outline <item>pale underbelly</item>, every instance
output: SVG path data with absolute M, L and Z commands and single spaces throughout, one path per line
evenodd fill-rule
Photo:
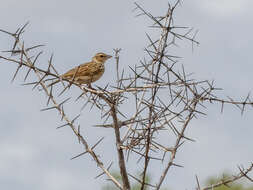
M 92 76 L 80 76 L 74 80 L 77 82 L 83 84 L 87 84 L 92 83 L 96 81 L 101 78 L 102 74 L 103 76 L 104 71 L 100 73 Z

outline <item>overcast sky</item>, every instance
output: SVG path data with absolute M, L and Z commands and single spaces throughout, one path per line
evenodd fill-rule
M 1 83 L 0 104 L 0 189 L 25 190 L 39 190 L 98 189 L 107 182 L 103 179 L 94 179 L 100 172 L 91 158 L 85 156 L 70 162 L 71 157 L 83 151 L 69 128 L 55 130 L 61 124 L 57 111 L 39 112 L 45 105 L 46 100 L 44 94 L 30 88 L 21 86 L 23 78 L 20 73 L 14 84 L 9 83 L 16 68 L 14 64 L 8 64 L 0 60 L 0 79 Z M 145 56 L 143 49 L 147 43 L 145 32 L 158 35 L 146 25 L 151 24 L 146 17 L 135 17 L 134 6 L 134 1 L 127 1 L 109 0 L 105 1 L 93 0 L 78 0 L 72 1 L 52 0 L 2 0 L 0 8 L 0 28 L 5 30 L 14 31 L 25 22 L 30 21 L 30 25 L 26 28 L 25 41 L 29 44 L 46 44 L 45 55 L 41 58 L 45 60 L 54 52 L 54 64 L 61 73 L 72 67 L 90 59 L 95 53 L 102 51 L 112 55 L 112 48 L 122 48 L 121 57 L 121 67 L 127 69 L 129 65 L 135 64 Z M 182 6 L 178 9 L 176 18 L 179 25 L 189 26 L 199 30 L 197 38 L 201 45 L 192 52 L 190 44 L 179 47 L 177 51 L 177 55 L 184 57 L 179 64 L 184 64 L 187 73 L 195 72 L 194 77 L 200 80 L 204 79 L 215 80 L 216 86 L 224 89 L 223 94 L 242 100 L 252 88 L 252 60 L 253 38 L 252 13 L 253 0 L 193 0 L 183 1 Z M 195 139 L 195 143 L 187 143 L 183 146 L 176 159 L 176 163 L 185 167 L 171 170 L 167 178 L 165 187 L 172 189 L 192 189 L 196 186 L 195 175 L 198 175 L 202 183 L 209 176 L 216 176 L 225 171 L 237 172 L 237 166 L 243 164 L 246 168 L 253 159 L 252 138 L 253 108 L 248 108 L 242 117 L 238 109 L 232 106 L 226 106 L 223 114 L 220 114 L 220 104 L 207 104 L 206 116 L 193 121 L 187 135 Z M 90 126 L 101 122 L 100 115 L 94 110 L 90 112 L 84 110 L 79 121 L 82 125 L 83 134 L 91 144 L 96 142 L 99 138 L 106 136 L 102 147 L 97 149 L 98 153 L 102 155 L 104 160 L 110 160 L 111 155 L 116 153 L 111 149 L 112 131 L 95 129 Z M 155 15 L 162 15 L 167 8 L 167 0 L 143 0 L 138 2 Z M 108 61 L 103 79 L 95 83 L 102 86 L 113 81 L 116 77 L 111 75 L 112 71 L 112 61 Z M 0 51 L 10 48 L 10 38 L 0 33 Z M 72 115 L 79 112 L 81 105 L 76 104 L 72 107 L 68 107 Z M 77 96 L 78 92 L 74 90 L 70 92 Z M 130 168 L 136 168 L 133 161 Z

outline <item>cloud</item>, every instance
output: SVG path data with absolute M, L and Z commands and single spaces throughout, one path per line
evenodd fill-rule
M 1 89 L 0 98 L 0 125 L 1 129 L 0 140 L 0 180 L 5 181 L 6 187 L 16 184 L 16 188 L 7 189 L 37 189 L 41 187 L 45 189 L 78 189 L 77 183 L 82 183 L 80 189 L 87 186 L 91 189 L 98 189 L 100 184 L 106 182 L 101 179 L 92 180 L 99 172 L 90 157 L 86 157 L 70 162 L 69 158 L 83 151 L 82 147 L 78 149 L 77 141 L 67 127 L 55 132 L 59 119 L 58 114 L 54 111 L 40 113 L 38 109 L 45 108 L 45 97 L 29 88 L 16 87 L 22 82 L 22 74 L 18 73 L 17 82 L 10 84 L 11 77 L 16 67 L 0 62 Z M 120 60 L 122 65 L 128 73 L 128 66 L 137 63 L 143 56 L 145 30 L 150 31 L 146 26 L 146 18 L 140 17 L 134 18 L 135 13 L 131 12 L 134 4 L 112 0 L 106 1 L 54 1 L 10 0 L 2 2 L 0 9 L 0 19 L 5 28 L 15 32 L 17 25 L 21 25 L 29 18 L 31 24 L 27 30 L 29 40 L 36 43 L 45 43 L 54 48 L 54 62 L 57 68 L 61 72 L 90 58 L 96 50 L 103 49 L 109 52 L 114 46 L 123 48 Z M 223 88 L 225 83 L 229 93 L 242 95 L 242 87 L 249 88 L 251 79 L 252 64 L 250 64 L 251 46 L 252 37 L 249 24 L 244 21 L 252 17 L 252 0 L 195 0 L 193 1 L 184 1 L 180 9 L 182 13 L 180 18 L 187 26 L 198 25 L 199 34 L 201 38 L 200 45 L 192 54 L 189 44 L 187 48 L 183 46 L 177 49 L 177 55 L 185 57 L 179 64 L 184 63 L 187 71 L 195 73 L 196 78 L 218 79 L 216 85 Z M 232 114 L 231 107 L 226 107 L 226 117 L 221 116 L 224 122 L 219 121 L 211 115 L 220 111 L 219 109 L 211 109 L 206 119 L 192 125 L 190 137 L 197 137 L 197 142 L 188 144 L 180 149 L 180 153 L 175 162 L 186 166 L 182 169 L 174 168 L 168 178 L 167 183 L 175 189 L 191 189 L 195 184 L 194 176 L 196 172 L 202 180 L 211 173 L 220 172 L 226 165 L 226 159 L 243 164 L 252 157 L 252 152 L 243 139 L 250 139 L 252 132 L 251 125 L 252 121 L 246 120 L 250 115 L 242 117 L 243 122 Z M 82 113 L 81 120 L 84 134 L 92 145 L 102 136 L 106 137 L 104 145 L 95 149 L 104 160 L 108 160 L 115 152 L 111 145 L 113 140 L 111 131 L 89 127 L 101 122 L 99 116 L 88 111 Z M 150 1 L 146 4 L 144 0 L 142 4 L 150 11 L 162 15 L 168 1 L 164 1 L 163 7 L 154 1 Z M 105 75 L 105 83 L 111 80 L 112 69 L 107 69 Z M 128 167 L 136 170 L 136 162 L 130 162 Z M 80 110 L 75 106 L 69 106 L 66 111 Z M 172 143 L 171 139 L 163 138 L 165 142 Z M 217 22 L 228 18 L 230 22 Z M 155 166 L 153 168 L 156 174 L 159 167 Z M 174 171 L 181 173 L 179 177 L 175 175 Z M 31 179 L 36 182 L 30 187 Z M 6 45 L 5 41 L 0 40 L 2 45 Z M 72 88 L 68 93 L 75 94 Z M 216 154 L 220 155 L 221 159 L 216 158 Z M 237 40 L 236 36 L 240 36 L 240 41 Z M 185 183 L 180 183 L 183 177 Z M 249 63 L 245 68 L 245 61 Z M 220 107 L 216 103 L 213 107 Z M 97 85 L 103 84 L 100 80 Z M 33 173 L 42 173 L 37 176 Z M 240 84 L 235 90 L 239 80 Z M 217 150 L 215 155 L 211 152 Z M 8 7 L 12 8 L 11 14 Z M 20 168 L 17 171 L 17 164 Z M 110 66 L 111 62 L 105 66 Z M 19 174 L 23 173 L 23 178 Z M 188 50 L 187 58 L 185 55 Z M 236 115 L 240 114 L 237 110 Z
M 252 1 L 248 0 L 239 0 L 241 1 L 235 0 L 204 0 L 200 1 L 195 1 L 196 5 L 204 12 L 208 14 L 210 14 L 215 17 L 231 17 L 235 15 L 235 14 L 242 13 L 247 9 L 253 5 Z
M 35 159 L 38 155 L 38 151 L 35 146 L 29 145 L 12 143 L 9 143 L 1 141 L 0 145 L 1 153 L 1 162 L 6 163 L 0 165 L 0 175 L 4 175 L 8 174 L 8 171 L 14 171 L 16 167 L 15 162 L 15 160 L 19 160 L 19 164 L 20 163 L 28 162 Z

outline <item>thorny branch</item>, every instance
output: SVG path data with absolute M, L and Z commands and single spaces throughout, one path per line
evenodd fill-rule
M 47 97 L 47 107 L 42 111 L 56 109 L 60 114 L 62 119 L 65 123 L 58 128 L 69 126 L 78 139 L 84 145 L 84 151 L 72 159 L 86 154 L 90 155 L 102 171 L 99 176 L 104 174 L 120 189 L 126 190 L 131 189 L 129 180 L 129 176 L 138 182 L 142 190 L 147 188 L 160 189 L 166 177 L 172 166 L 177 167 L 182 167 L 175 162 L 177 153 L 182 145 L 188 141 L 195 141 L 190 137 L 186 137 L 186 132 L 193 118 L 197 118 L 200 115 L 205 115 L 205 105 L 212 102 L 221 103 L 221 112 L 226 104 L 234 105 L 239 108 L 242 114 L 247 106 L 253 106 L 250 94 L 242 101 L 236 101 L 229 97 L 225 98 L 217 97 L 215 92 L 220 89 L 215 87 L 214 83 L 206 80 L 202 81 L 197 81 L 184 71 L 184 67 L 179 65 L 180 57 L 169 54 L 169 48 L 176 47 L 178 42 L 185 40 L 190 42 L 194 46 L 199 44 L 195 38 L 197 33 L 191 28 L 175 25 L 174 16 L 176 10 L 180 4 L 180 0 L 176 0 L 175 4 L 168 4 L 167 12 L 162 16 L 154 16 L 137 3 L 135 3 L 136 9 L 138 16 L 145 16 L 153 22 L 151 28 L 161 33 L 159 38 L 153 40 L 149 34 L 146 34 L 149 44 L 145 49 L 146 57 L 137 64 L 133 66 L 129 66 L 130 72 L 121 71 L 119 64 L 120 63 L 119 54 L 121 49 L 114 49 L 115 56 L 117 80 L 115 86 L 107 85 L 104 87 L 98 87 L 82 86 L 74 81 L 74 77 L 70 80 L 62 79 L 56 69 L 52 62 L 53 55 L 49 58 L 47 69 L 40 68 L 37 63 L 40 58 L 42 51 L 37 52 L 43 45 L 35 45 L 31 47 L 26 47 L 25 43 L 21 38 L 28 23 L 13 33 L 3 30 L 0 31 L 13 37 L 14 43 L 11 50 L 3 51 L 3 53 L 11 53 L 11 57 L 4 56 L 0 56 L 0 59 L 19 65 L 12 79 L 13 82 L 21 68 L 26 68 L 27 72 L 24 76 L 25 81 L 28 80 L 28 76 L 33 74 L 37 77 L 36 81 L 28 82 L 24 85 L 32 85 L 33 89 L 39 87 L 44 91 Z M 78 87 L 81 90 L 77 100 L 84 103 L 83 109 L 90 104 L 90 107 L 101 111 L 103 124 L 96 125 L 96 127 L 102 127 L 114 130 L 116 148 L 118 157 L 118 164 L 122 181 L 122 185 L 109 171 L 111 165 L 106 169 L 99 155 L 94 152 L 94 148 L 98 146 L 103 141 L 102 137 L 94 146 L 90 146 L 87 141 L 80 132 L 80 125 L 76 124 L 80 114 L 77 115 L 74 119 L 70 120 L 64 110 L 64 105 L 69 101 L 69 97 L 59 103 L 55 88 L 56 85 L 50 85 L 52 80 L 60 80 L 61 82 L 57 89 L 63 88 L 60 94 L 61 96 L 72 86 Z M 163 167 L 159 179 L 154 185 L 146 181 L 147 174 L 153 163 L 157 164 L 160 160 Z M 127 166 L 127 161 L 130 157 L 134 159 L 139 158 L 138 164 L 142 164 L 143 170 L 141 176 L 135 176 L 131 175 Z M 243 178 L 252 179 L 247 175 L 252 169 L 252 165 L 246 170 L 240 169 L 240 174 L 216 184 L 211 187 L 216 187 Z M 175 139 L 173 145 L 160 137 L 165 133 L 172 139 Z M 123 106 L 130 106 L 133 108 L 128 112 L 121 112 Z M 200 185 L 197 178 L 198 189 L 200 189 Z M 210 187 L 206 187 L 205 190 L 210 189 Z M 32 52 L 36 52 L 33 57 Z
M 229 177 L 227 177 L 223 179 L 215 184 L 213 184 L 207 187 L 205 187 L 201 189 L 199 184 L 198 186 L 198 190 L 208 190 L 212 189 L 211 190 L 215 188 L 219 187 L 223 185 L 227 186 L 232 183 L 239 180 L 239 179 L 244 178 L 248 179 L 251 182 L 253 182 L 253 178 L 249 177 L 248 174 L 253 168 L 253 163 L 251 163 L 251 164 L 247 169 L 241 168 L 243 167 L 238 167 L 238 168 L 240 172 L 236 175 Z
M 22 48 L 21 50 L 17 50 L 13 49 L 12 53 L 15 52 L 20 51 L 21 57 L 20 61 L 0 56 L 0 58 L 4 59 L 10 62 L 18 63 L 19 65 L 17 70 L 14 76 L 13 81 L 21 66 L 25 66 L 29 68 L 28 73 L 28 75 L 31 70 L 33 70 L 35 75 L 37 76 L 39 81 L 31 84 L 36 84 L 37 87 L 38 83 L 41 86 L 48 97 L 48 102 L 52 102 L 54 106 L 52 108 L 56 109 L 60 114 L 62 118 L 66 122 L 65 126 L 69 126 L 77 137 L 79 141 L 80 142 L 84 145 L 85 151 L 85 152 L 81 154 L 89 153 L 92 156 L 94 160 L 97 164 L 109 178 L 119 189 L 123 189 L 121 185 L 110 173 L 104 166 L 102 162 L 99 158 L 99 156 L 92 150 L 96 147 L 90 148 L 90 147 L 87 142 L 80 133 L 79 128 L 78 126 L 78 128 L 73 124 L 75 119 L 71 121 L 67 116 L 64 111 L 63 106 L 63 104 L 67 102 L 68 101 L 65 101 L 59 104 L 56 100 L 52 92 L 52 88 L 48 89 L 47 85 L 45 83 L 42 79 L 46 77 L 41 77 L 41 73 L 45 74 L 46 75 L 54 76 L 59 78 L 59 75 L 54 74 L 50 72 L 50 67 L 52 67 L 51 62 L 50 60 L 49 64 L 48 71 L 45 71 L 34 66 L 35 63 L 37 59 L 36 58 L 33 62 L 31 59 L 28 55 L 27 50 L 24 50 L 24 43 L 22 44 Z M 15 44 L 14 48 L 19 44 L 20 38 L 19 40 L 19 35 L 13 34 L 9 33 L 7 34 L 11 34 L 15 39 Z M 8 33 L 2 30 L 0 30 L 3 32 Z M 19 33 L 23 33 L 21 32 L 18 30 Z M 25 28 L 23 26 L 22 30 Z M 27 76 L 27 74 L 25 78 L 26 80 Z M 28 48 L 26 49 L 30 49 L 32 48 Z M 36 47 L 40 47 L 40 44 L 39 46 Z

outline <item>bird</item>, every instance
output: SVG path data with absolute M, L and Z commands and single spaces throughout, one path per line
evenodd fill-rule
M 80 65 L 72 69 L 61 75 L 60 76 L 61 79 L 72 81 L 81 84 L 86 84 L 89 86 L 94 82 L 101 78 L 104 73 L 105 69 L 104 63 L 113 56 L 109 55 L 101 52 L 100 53 L 96 53 L 95 56 L 93 56 L 91 61 Z M 47 86 L 49 87 L 61 81 L 58 79 Z

